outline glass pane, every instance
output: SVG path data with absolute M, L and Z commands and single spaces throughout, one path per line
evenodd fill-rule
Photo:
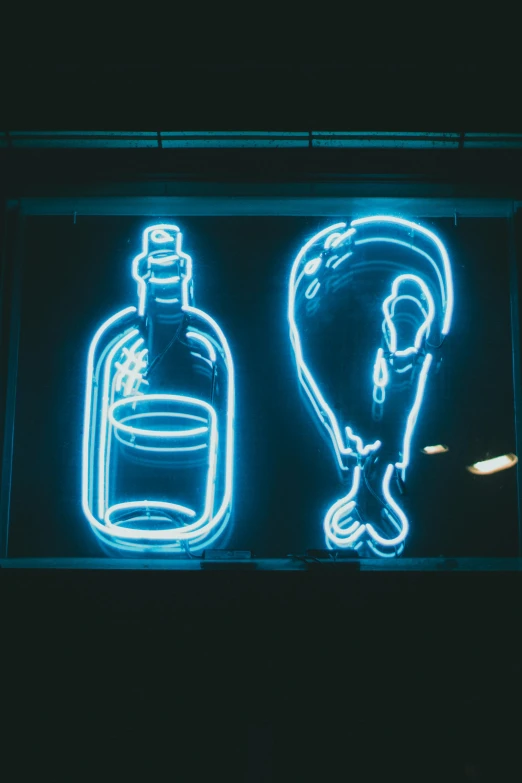
M 517 505 L 515 451 L 507 230 L 506 220 L 494 219 L 430 220 L 329 220 L 322 217 L 195 217 L 146 219 L 107 217 L 35 217 L 26 220 L 21 299 L 21 321 L 9 538 L 10 557 L 81 557 L 198 554 L 206 547 L 249 549 L 257 556 L 278 557 L 312 548 L 356 549 L 361 557 L 515 556 L 517 545 Z

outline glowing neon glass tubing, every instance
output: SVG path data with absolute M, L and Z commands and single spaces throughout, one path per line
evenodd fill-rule
M 299 378 L 319 417 L 332 436 L 340 466 L 345 468 L 340 457 L 344 453 L 350 453 L 352 449 L 346 449 L 339 436 L 339 429 L 335 417 L 319 391 L 303 359 L 299 334 L 294 318 L 295 296 L 300 281 L 310 262 L 305 266 L 305 270 L 296 280 L 297 270 L 302 258 L 309 248 L 323 236 L 329 234 L 324 243 L 324 249 L 337 247 L 345 237 L 351 236 L 355 231 L 334 234 L 335 229 L 342 228 L 347 224 L 335 224 L 312 237 L 301 250 L 294 263 L 290 278 L 290 291 L 288 313 L 291 339 L 295 354 Z M 393 539 L 384 539 L 370 524 L 366 526 L 371 537 L 380 545 L 402 551 L 404 539 L 407 535 L 409 527 L 407 517 L 393 499 L 389 490 L 389 484 L 394 468 L 403 467 L 403 477 L 410 458 L 410 443 L 421 405 L 432 357 L 429 353 L 425 358 L 418 382 L 415 401 L 408 416 L 403 443 L 402 461 L 388 466 L 382 484 L 383 494 L 401 524 L 401 528 L 389 513 L 389 518 L 400 533 Z M 412 244 L 389 238 L 374 237 L 358 240 L 355 244 L 376 241 L 387 241 L 411 248 L 429 260 L 438 275 L 444 312 L 444 320 L 441 332 L 445 336 L 449 330 L 453 307 L 453 287 L 449 259 L 443 245 L 435 234 L 412 222 L 389 216 L 375 216 L 352 221 L 351 227 L 372 223 L 394 223 L 418 232 L 432 240 L 439 250 L 444 265 L 445 285 L 436 262 L 429 255 Z M 413 347 L 400 351 L 396 349 L 396 331 L 392 322 L 390 332 L 395 355 L 405 356 L 420 350 L 423 338 L 427 335 L 435 314 L 435 307 L 431 293 L 422 279 L 413 275 L 401 275 L 394 283 L 395 288 L 383 307 L 389 325 L 392 318 L 386 311 L 387 306 L 393 299 L 392 316 L 396 301 L 402 298 L 409 298 L 416 302 L 425 316 L 425 321 L 417 331 Z M 396 297 L 399 282 L 409 280 L 419 285 L 428 304 L 427 314 L 420 301 L 414 297 Z M 352 486 L 351 493 L 332 506 L 325 519 L 325 529 L 328 544 L 331 524 L 337 527 L 340 511 L 346 512 L 348 498 L 356 494 Z M 383 355 L 378 353 L 374 370 L 375 385 L 383 389 L 388 380 L 380 366 Z M 357 449 L 362 451 L 362 440 L 358 439 Z M 412 368 L 411 364 L 398 371 L 403 372 Z M 377 555 L 387 556 L 371 546 Z M 347 435 L 353 434 L 351 428 L 346 428 Z M 310 265 L 310 274 L 318 268 Z M 346 535 L 341 545 L 346 546 Z M 355 504 L 349 506 L 351 511 Z
M 229 346 L 224 334 L 214 319 L 203 311 L 189 305 L 189 285 L 192 279 L 192 258 L 181 250 L 182 238 L 182 233 L 176 226 L 162 224 L 153 228 L 165 229 L 169 231 L 177 230 L 176 239 L 176 252 L 185 262 L 185 272 L 182 279 L 182 302 L 181 309 L 187 313 L 191 313 L 200 318 L 208 324 L 216 335 L 219 344 L 223 350 L 228 381 L 227 396 L 227 410 L 225 468 L 225 489 L 223 499 L 220 507 L 205 528 L 204 536 L 217 525 L 225 515 L 232 501 L 234 433 L 235 388 L 234 367 Z M 135 259 L 133 263 L 133 275 L 138 268 L 138 264 Z M 143 243 L 144 253 L 146 248 L 146 236 L 144 231 Z
M 89 459 L 90 425 L 92 398 L 91 380 L 94 374 L 94 358 L 96 347 L 102 335 L 110 326 L 126 316 L 136 312 L 140 315 L 144 315 L 147 281 L 165 284 L 170 281 L 179 283 L 179 278 L 151 279 L 150 267 L 145 277 L 139 274 L 140 261 L 147 257 L 150 262 L 164 264 L 171 257 L 162 260 L 147 253 L 148 234 L 155 241 L 167 242 L 175 238 L 177 256 L 186 263 L 182 282 L 182 302 L 181 309 L 196 316 L 207 323 L 214 332 L 223 351 L 228 383 L 227 395 L 225 473 L 223 498 L 219 509 L 209 522 L 197 531 L 197 540 L 200 541 L 229 514 L 232 497 L 232 485 L 235 389 L 233 361 L 226 338 L 215 320 L 203 311 L 190 305 L 188 287 L 192 277 L 192 258 L 181 250 L 182 234 L 178 227 L 171 224 L 160 224 L 146 229 L 142 236 L 142 253 L 135 257 L 132 266 L 132 274 L 138 285 L 139 306 L 137 312 L 135 307 L 127 308 L 108 319 L 96 332 L 89 349 L 87 373 L 87 387 L 84 422 L 82 481 L 82 507 L 91 524 L 106 535 L 108 526 L 100 524 L 89 508 L 89 481 L 90 463 Z M 132 537 L 148 539 L 151 532 L 165 534 L 169 531 L 132 530 Z M 104 398 L 102 413 L 102 431 L 106 440 L 106 401 Z M 212 344 L 208 339 L 194 333 L 194 338 L 199 340 L 212 349 L 211 355 L 215 355 Z M 119 538 L 124 533 L 118 525 L 114 535 Z M 98 457 L 101 471 L 104 461 L 99 449 Z M 165 230 L 165 237 L 158 239 L 158 230 Z M 178 538 L 184 538 L 189 529 L 185 527 Z M 215 465 L 209 465 L 209 476 L 215 472 Z M 106 358 L 106 368 L 111 365 L 113 353 L 110 360 Z M 105 477 L 104 474 L 101 489 L 104 493 Z M 126 334 L 124 342 L 131 338 Z M 217 457 L 215 453 L 213 458 L 214 464 Z
M 136 312 L 136 307 L 128 307 L 109 318 L 99 327 L 92 340 L 89 348 L 87 366 L 86 399 L 84 413 L 84 421 L 82 465 L 82 507 L 84 512 L 91 523 L 97 523 L 96 518 L 92 514 L 89 505 L 89 484 L 90 450 L 89 446 L 92 434 L 90 425 L 91 419 L 92 395 L 92 381 L 95 376 L 94 369 L 94 358 L 97 345 L 105 331 L 118 321 Z
M 396 277 L 392 285 L 392 293 L 384 300 L 383 307 L 383 312 L 389 336 L 389 348 L 391 353 L 397 356 L 405 356 L 418 351 L 420 349 L 424 336 L 428 334 L 435 315 L 435 307 L 433 299 L 429 290 L 425 283 L 416 275 L 404 274 Z M 393 310 L 396 302 L 406 296 L 398 297 L 398 291 L 399 285 L 404 282 L 410 282 L 414 283 L 420 287 L 428 303 L 428 313 L 423 323 L 417 332 L 413 346 L 403 350 L 397 350 L 397 333 L 390 312 L 389 304 L 392 304 Z M 420 301 L 410 296 L 407 298 L 416 301 L 423 313 L 425 312 Z
M 291 340 L 294 350 L 300 381 L 318 415 L 332 435 L 340 467 L 344 470 L 347 470 L 342 460 L 342 455 L 353 453 L 351 448 L 346 448 L 336 417 L 324 399 L 304 361 L 299 333 L 294 317 L 295 297 L 296 291 L 300 281 L 305 273 L 304 269 L 297 278 L 297 271 L 303 258 L 309 249 L 319 240 L 337 229 L 342 229 L 346 227 L 346 223 L 340 222 L 330 226 L 314 235 L 300 250 L 293 264 L 290 277 L 288 313 Z M 328 423 L 324 421 L 325 415 L 328 419 Z
M 201 404 L 201 401 L 188 397 L 184 398 L 178 395 L 158 394 L 150 394 L 152 395 L 129 397 L 111 404 L 109 411 L 109 420 L 111 424 L 119 429 L 132 435 L 143 435 L 148 437 L 167 438 L 186 438 L 201 434 L 208 433 L 208 426 L 199 427 L 188 430 L 145 430 L 125 424 L 115 418 L 114 411 L 121 407 L 138 402 L 148 401 L 157 401 L 161 400 L 168 401 L 174 399 L 178 401 L 191 402 Z
M 138 274 L 140 261 L 147 255 L 147 232 L 153 229 L 161 229 L 175 234 L 176 252 L 185 262 L 185 271 L 181 281 L 182 299 L 181 309 L 185 312 L 194 314 L 209 324 L 216 335 L 225 355 L 225 363 L 228 378 L 226 442 L 225 469 L 225 490 L 222 503 L 219 509 L 212 519 L 209 530 L 218 524 L 224 516 L 232 500 L 232 487 L 234 418 L 235 394 L 234 369 L 231 353 L 226 338 L 215 320 L 203 311 L 190 305 L 188 288 L 192 278 L 192 258 L 181 250 L 182 238 L 182 233 L 177 226 L 166 224 L 161 224 L 145 230 L 143 237 L 143 252 L 134 259 L 132 267 L 133 277 L 137 280 L 140 303 L 139 311 L 142 315 L 144 310 L 146 291 L 146 281 Z
M 445 247 L 437 235 L 420 225 L 413 222 L 398 217 L 379 215 L 353 220 L 351 224 L 352 227 L 367 225 L 373 223 L 389 223 L 399 225 L 409 229 L 429 238 L 436 246 L 440 254 L 442 259 L 446 284 L 446 305 L 443 324 L 441 331 L 442 335 L 448 335 L 452 317 L 454 302 L 454 295 L 451 268 L 449 258 Z

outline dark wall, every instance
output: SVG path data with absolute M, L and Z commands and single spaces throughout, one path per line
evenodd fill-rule
M 454 27 L 450 18 L 433 53 L 427 45 L 421 58 L 412 56 L 411 44 L 425 33 L 413 28 L 407 46 L 402 48 L 398 37 L 393 52 L 388 51 L 394 37 L 390 29 L 387 49 L 377 43 L 374 30 L 351 26 L 336 35 L 332 30 L 313 28 L 305 38 L 297 25 L 285 35 L 274 18 L 269 38 L 263 40 L 258 30 L 260 48 L 256 49 L 251 38 L 254 30 L 234 36 L 233 46 L 217 32 L 211 49 L 205 45 L 200 25 L 194 41 L 193 32 L 176 38 L 171 56 L 158 61 L 158 52 L 144 64 L 104 64 L 91 58 L 84 64 L 51 65 L 45 60 L 11 62 L 4 73 L 4 123 L 11 129 L 198 130 L 237 129 L 260 130 L 331 130 L 520 131 L 522 126 L 517 98 L 522 70 L 519 63 L 494 58 L 491 44 L 477 57 L 471 56 L 465 45 L 474 37 L 468 28 L 453 51 L 448 45 L 448 27 Z M 279 46 L 267 43 L 280 28 Z M 243 42 L 245 51 L 238 53 L 237 44 Z M 440 13 L 430 13 L 430 25 Z
M 463 780 L 464 762 L 477 761 L 497 780 L 508 780 L 519 755 L 521 684 L 519 624 L 520 614 L 520 574 L 373 574 L 319 571 L 306 573 L 46 572 L 4 572 L 2 576 L 2 711 L 8 727 L 3 735 L 2 764 L 23 776 L 31 766 L 71 775 L 122 776 L 130 772 L 148 779 L 196 780 L 223 779 L 234 781 L 265 780 Z M 272 756 L 273 778 L 249 777 L 249 766 L 262 767 L 268 753 Z

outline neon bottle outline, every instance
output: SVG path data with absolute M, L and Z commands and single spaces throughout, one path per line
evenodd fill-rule
M 209 545 L 221 535 L 229 519 L 232 501 L 235 397 L 233 361 L 227 340 L 215 320 L 193 304 L 192 258 L 182 250 L 182 233 L 177 225 L 162 223 L 150 226 L 142 232 L 142 251 L 132 261 L 132 275 L 138 286 L 138 307 L 127 307 L 106 320 L 95 333 L 88 352 L 82 456 L 82 508 L 95 533 L 112 548 L 132 552 L 175 552 L 200 549 Z M 196 458 L 204 459 L 204 494 L 200 512 L 167 496 L 122 500 L 111 496 L 114 468 L 113 450 L 123 445 L 139 461 L 175 459 L 188 463 Z M 217 379 L 217 399 L 206 400 L 184 393 L 157 393 L 153 388 L 151 371 L 156 361 L 164 362 L 168 352 L 182 337 L 194 362 L 208 369 L 213 397 Z M 156 358 L 150 352 L 158 311 L 173 337 Z
M 392 557 L 401 553 L 409 530 L 409 520 L 390 490 L 391 477 L 396 474 L 404 481 L 411 456 L 411 441 L 422 403 L 428 375 L 434 359 L 433 327 L 437 316 L 440 323 L 436 348 L 440 348 L 450 329 L 454 304 L 454 296 L 450 262 L 446 249 L 436 234 L 419 224 L 395 216 L 378 215 L 354 220 L 348 225 L 345 221 L 332 224 L 311 237 L 300 250 L 292 266 L 289 283 L 288 316 L 291 343 L 299 381 L 321 426 L 328 433 L 340 470 L 346 475 L 352 475 L 350 490 L 327 510 L 323 523 L 326 546 L 330 548 L 360 548 L 365 542 L 372 553 L 383 557 Z M 398 274 L 393 281 L 391 291 L 382 304 L 382 339 L 376 350 L 372 377 L 374 418 L 378 420 L 392 375 L 408 377 L 417 363 L 416 388 L 413 403 L 405 419 L 402 446 L 396 460 L 386 465 L 380 489 L 385 507 L 383 511 L 395 532 L 386 538 L 377 530 L 371 520 L 364 520 L 356 515 L 357 499 L 365 469 L 383 445 L 380 440 L 366 444 L 349 424 L 342 426 L 310 369 L 296 319 L 296 297 L 301 286 L 307 303 L 306 312 L 310 315 L 309 302 L 328 288 L 324 278 L 343 264 L 351 264 L 359 246 L 373 242 L 390 243 L 414 252 L 418 258 L 428 262 L 436 280 L 437 294 L 440 305 L 438 312 L 431 289 L 422 277 L 408 273 Z M 394 320 L 395 308 L 399 302 L 410 300 L 423 315 L 412 345 L 398 349 Z M 410 287 L 419 294 L 402 293 L 401 289 Z

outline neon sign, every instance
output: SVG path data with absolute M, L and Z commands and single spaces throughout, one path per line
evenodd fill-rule
M 138 307 L 130 306 L 107 319 L 96 332 L 88 350 L 82 461 L 82 507 L 91 527 L 105 545 L 126 552 L 191 552 L 208 546 L 223 533 L 230 515 L 232 499 L 235 394 L 233 361 L 226 338 L 214 319 L 193 305 L 192 259 L 182 249 L 182 232 L 173 224 L 152 225 L 143 232 L 142 250 L 132 262 L 132 275 L 138 286 Z
M 349 485 L 348 491 L 327 510 L 323 524 L 326 545 L 330 548 L 367 548 L 368 553 L 391 558 L 401 553 L 409 531 L 409 520 L 396 495 L 404 483 L 411 456 L 411 442 L 423 401 L 428 375 L 450 329 L 454 300 L 450 261 L 444 245 L 434 233 L 421 225 L 396 217 L 378 215 L 329 226 L 315 234 L 300 250 L 292 267 L 289 284 L 288 317 L 291 341 L 299 382 L 314 416 L 333 448 L 343 483 Z M 310 344 L 312 334 L 321 330 L 321 305 L 326 304 L 328 327 L 332 335 L 333 302 L 340 302 L 339 329 L 351 316 L 348 301 L 358 304 L 357 278 L 366 279 L 372 276 L 378 309 L 367 308 L 356 324 L 356 334 L 349 340 L 355 352 L 363 340 L 356 335 L 368 334 L 373 358 L 357 355 L 347 372 L 357 381 L 357 398 L 343 407 L 332 403 L 334 383 L 345 385 L 348 379 L 336 367 L 329 373 L 340 377 L 323 379 Z M 360 364 L 368 368 L 363 375 Z

